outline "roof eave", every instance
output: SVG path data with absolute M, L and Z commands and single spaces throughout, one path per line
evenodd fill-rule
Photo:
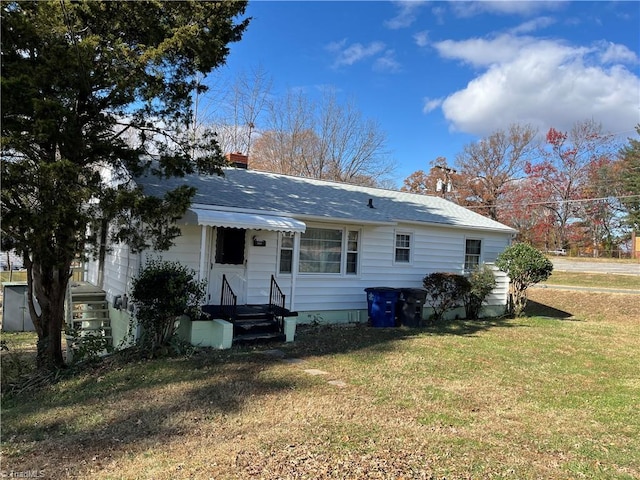
M 508 226 L 498 227 L 485 226 L 466 224 L 443 223 L 437 222 L 428 222 L 411 220 L 395 219 L 396 224 L 399 223 L 424 226 L 435 226 L 443 228 L 450 228 L 470 230 L 488 231 L 492 232 L 508 234 L 514 234 L 518 231 Z

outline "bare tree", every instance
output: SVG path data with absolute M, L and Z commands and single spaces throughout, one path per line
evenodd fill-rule
M 325 92 L 319 103 L 313 103 L 302 91 L 290 92 L 270 105 L 268 124 L 255 145 L 251 162 L 253 168 L 322 179 L 367 185 L 380 185 L 394 168 L 386 149 L 386 136 L 375 121 L 363 118 L 361 112 L 357 110 L 353 102 L 339 103 L 334 92 Z
M 374 183 L 391 173 L 393 165 L 386 150 L 386 135 L 375 120 L 362 118 L 362 114 L 351 100 L 344 104 L 339 104 L 334 91 L 326 91 L 318 110 L 318 133 L 321 143 L 319 170 L 322 178 L 350 183 Z
M 272 85 L 272 80 L 262 66 L 257 66 L 247 71 L 243 71 L 230 81 L 221 77 L 207 78 L 209 86 L 206 96 L 197 95 L 195 101 L 195 112 L 194 131 L 196 135 L 203 126 L 214 128 L 217 134 L 217 140 L 223 152 L 238 152 L 249 155 L 254 137 L 259 124 L 259 118 L 268 108 Z
M 251 161 L 252 168 L 279 173 L 317 178 L 316 161 L 319 155 L 319 141 L 315 131 L 315 121 L 313 117 L 314 106 L 302 92 L 288 91 L 285 96 L 271 102 L 268 108 L 268 122 L 256 142 Z
M 518 178 L 518 173 L 523 171 L 526 161 L 531 160 L 538 150 L 536 140 L 537 130 L 529 125 L 512 124 L 507 131 L 500 129 L 478 142 L 467 144 L 457 158 L 457 164 L 466 179 L 465 186 L 459 185 L 458 188 L 467 191 L 466 195 L 469 205 L 480 207 L 478 212 L 498 221 L 498 204 L 500 197 L 504 194 L 506 185 Z

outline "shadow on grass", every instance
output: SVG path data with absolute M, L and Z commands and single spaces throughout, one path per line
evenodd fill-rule
M 313 378 L 263 375 L 278 360 L 241 352 L 227 353 L 203 350 L 189 358 L 168 358 L 126 363 L 111 358 L 89 367 L 75 376 L 37 392 L 3 399 L 3 469 L 15 471 L 38 471 L 46 478 L 63 478 L 71 474 L 82 477 L 100 459 L 128 456 L 143 452 L 151 446 L 192 434 L 200 422 L 220 422 L 223 417 L 243 411 L 259 398 L 283 391 L 308 388 L 313 384 Z M 59 462 L 45 462 L 46 458 L 65 459 Z M 41 465 L 48 465 L 44 471 Z
M 561 310 L 557 309 L 551 306 L 539 303 L 528 299 L 525 311 L 526 316 L 532 317 L 536 316 L 545 317 L 549 317 L 564 320 L 572 318 L 574 314 Z
M 296 333 L 296 341 L 292 344 L 286 344 L 282 348 L 290 356 L 303 358 L 307 357 L 350 353 L 365 349 L 385 350 L 390 351 L 398 347 L 396 342 L 401 340 L 424 336 L 473 336 L 481 332 L 496 328 L 510 328 L 518 326 L 512 320 L 504 318 L 494 318 L 478 320 L 457 320 L 443 321 L 422 327 L 376 328 L 363 324 L 332 325 L 312 326 L 300 325 Z
M 270 370 L 276 365 L 283 365 L 279 357 L 264 354 L 267 350 L 280 349 L 285 356 L 301 358 L 313 356 L 347 354 L 365 349 L 384 352 L 400 349 L 399 341 L 418 337 L 445 336 L 472 336 L 489 329 L 518 326 L 505 318 L 474 321 L 456 320 L 419 328 L 374 328 L 367 325 L 300 327 L 296 340 L 293 344 L 265 344 L 237 347 L 227 351 L 201 350 L 189 358 L 166 358 L 132 361 L 124 355 L 116 355 L 77 372 L 63 381 L 37 392 L 12 398 L 5 398 L 3 402 L 3 437 L 10 442 L 3 441 L 6 468 L 16 471 L 39 470 L 47 458 L 66 459 L 60 462 L 49 463 L 44 475 L 48 478 L 63 478 L 71 473 L 77 477 L 87 474 L 98 458 L 109 457 L 109 462 L 121 457 L 142 454 L 154 445 L 187 436 L 192 437 L 200 422 L 222 422 L 225 417 L 250 409 L 261 398 L 284 391 L 312 389 L 318 380 L 312 377 L 296 375 L 293 368 L 290 375 L 271 375 Z

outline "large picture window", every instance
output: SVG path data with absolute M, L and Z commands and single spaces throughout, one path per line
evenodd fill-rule
M 479 267 L 481 254 L 481 240 L 475 239 L 467 239 L 466 242 L 464 271 L 469 272 Z
M 299 269 L 300 273 L 340 273 L 341 267 L 343 230 L 338 230 L 314 228 L 307 228 L 306 232 L 301 234 L 300 245 L 300 256 Z
M 308 227 L 305 232 L 300 235 L 298 268 L 297 273 L 304 274 L 336 274 L 357 275 L 359 270 L 360 230 L 318 228 Z M 279 273 L 284 274 L 293 273 L 294 265 L 293 261 L 296 249 L 293 234 L 283 233 L 280 236 L 279 263 Z

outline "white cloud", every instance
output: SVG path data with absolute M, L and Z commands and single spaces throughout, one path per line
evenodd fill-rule
M 490 1 L 473 1 L 475 2 L 459 1 L 451 2 L 452 9 L 457 16 L 462 17 L 469 17 L 485 13 L 503 14 L 510 15 L 532 15 L 544 11 L 553 11 L 561 8 L 568 2 L 556 1 L 547 1 L 531 0 L 527 1 L 519 0 L 494 0 Z
M 400 71 L 401 67 L 400 63 L 395 59 L 395 50 L 386 50 L 384 55 L 376 59 L 373 66 L 373 69 L 380 72 L 386 72 L 395 73 Z
M 432 14 L 435 18 L 437 23 L 440 25 L 444 24 L 445 17 L 446 13 L 446 9 L 442 6 L 436 6 L 431 9 Z
M 478 67 L 488 66 L 497 63 L 503 63 L 511 61 L 518 57 L 523 49 L 536 40 L 530 37 L 520 37 L 504 34 L 491 39 L 475 38 L 460 41 L 448 40 L 433 43 L 434 47 L 443 58 L 456 59 L 472 65 Z
M 428 45 L 429 43 L 429 32 L 425 30 L 417 33 L 413 36 L 414 40 L 419 47 L 424 47 Z
M 371 59 L 373 60 L 373 70 L 380 72 L 400 72 L 401 66 L 395 57 L 395 51 L 391 49 L 387 49 L 385 43 L 379 41 L 375 41 L 365 45 L 359 43 L 347 44 L 346 40 L 328 44 L 326 49 L 337 55 L 333 63 L 334 68 L 353 65 L 359 62 Z
M 518 34 L 529 33 L 543 29 L 555 23 L 555 19 L 551 17 L 539 17 L 523 23 L 510 30 L 512 34 Z
M 423 113 L 429 113 L 434 110 L 440 107 L 442 104 L 443 99 L 441 98 L 435 99 L 425 98 L 424 100 Z
M 605 129 L 613 132 L 631 129 L 639 120 L 639 106 L 640 78 L 619 61 L 637 62 L 637 56 L 622 45 L 599 44 L 589 47 L 575 47 L 561 42 L 508 35 L 502 35 L 493 39 L 476 39 L 438 42 L 433 45 L 442 56 L 463 61 L 481 69 L 480 73 L 462 89 L 446 97 L 442 102 L 441 108 L 452 129 L 479 135 L 487 135 L 499 128 L 504 128 L 513 123 L 531 123 L 544 130 L 552 126 L 567 131 L 576 121 L 591 118 L 602 123 Z M 436 103 L 424 104 L 431 108 Z
M 339 42 L 335 42 L 328 45 L 327 49 L 337 54 L 337 56 L 334 62 L 334 67 L 353 64 L 376 55 L 385 50 L 385 43 L 377 41 L 369 43 L 367 46 L 360 43 L 354 43 L 346 46 L 346 40 Z
M 399 11 L 397 15 L 391 19 L 384 22 L 385 26 L 390 29 L 399 29 L 409 27 L 417 19 L 417 10 L 426 2 L 414 0 L 415 1 L 403 1 L 393 2 L 399 7 Z
M 639 61 L 638 57 L 635 52 L 634 52 L 624 45 L 616 44 L 609 42 L 603 42 L 600 44 L 601 50 L 599 53 L 600 60 L 602 63 L 609 64 L 617 62 L 631 64 L 637 64 Z

